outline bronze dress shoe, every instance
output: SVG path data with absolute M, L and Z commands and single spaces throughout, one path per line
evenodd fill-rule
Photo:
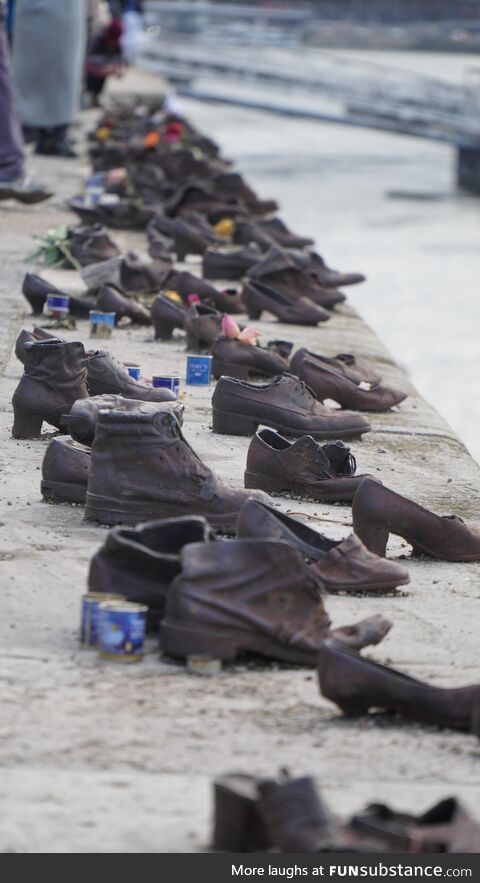
M 305 268 L 316 281 L 324 288 L 336 288 L 358 284 L 364 281 L 366 277 L 360 273 L 344 273 L 333 270 L 326 265 L 324 260 L 318 253 L 311 252 L 299 252 L 295 257 L 300 267 Z
M 90 461 L 90 452 L 89 448 L 72 440 L 69 436 L 57 436 L 50 441 L 44 456 L 42 464 L 41 492 L 44 499 L 49 502 L 60 503 L 66 502 L 83 504 L 85 501 Z
M 120 292 L 116 286 L 112 284 L 100 286 L 97 302 L 97 309 L 106 312 L 115 312 L 116 315 L 115 320 L 116 324 L 122 318 L 129 318 L 134 324 L 151 325 L 151 316 L 149 311 L 140 303 L 131 298 L 126 297 Z
M 280 356 L 266 348 L 219 335 L 212 345 L 211 352 L 213 357 L 212 372 L 215 380 L 225 374 L 240 379 L 247 379 L 252 376 L 271 377 L 283 373 L 288 367 L 288 363 Z
M 26 273 L 22 285 L 22 292 L 32 308 L 34 315 L 41 314 L 43 310 L 48 294 L 54 294 L 65 296 L 66 292 L 60 290 L 54 285 L 45 280 L 36 274 Z M 70 314 L 76 317 L 88 319 L 90 311 L 97 308 L 95 300 L 86 298 L 77 298 L 70 295 L 69 308 Z
M 238 215 L 244 216 L 249 213 L 244 203 L 235 198 L 221 199 L 214 193 L 210 182 L 190 180 L 179 186 L 176 192 L 166 201 L 164 206 L 166 214 L 172 217 L 177 217 L 194 212 L 203 213 L 213 225 L 223 218 L 233 218 Z
M 236 533 L 238 537 L 266 538 L 283 540 L 298 549 L 307 560 L 311 562 L 325 589 L 330 593 L 372 593 L 391 591 L 399 586 L 410 583 L 408 572 L 398 564 L 388 561 L 368 551 L 358 538 L 353 534 L 343 540 L 333 540 L 269 505 L 253 500 L 247 500 L 241 510 L 237 519 Z
M 13 395 L 12 402 L 14 413 L 14 421 L 12 432 L 13 438 L 37 438 L 41 436 L 43 420 L 59 429 L 62 415 L 67 412 L 78 398 L 86 398 L 88 394 L 86 379 L 86 355 L 82 342 L 62 342 L 59 338 L 26 343 L 24 347 L 25 358 L 24 373 Z
M 244 247 L 234 246 L 226 246 L 207 249 L 203 256 L 202 273 L 204 279 L 239 280 L 246 276 L 251 268 L 259 262 L 262 253 L 254 243 Z
M 208 248 L 222 242 L 222 238 L 215 233 L 214 229 L 206 222 L 207 229 L 200 227 L 191 221 L 191 216 L 172 218 L 158 216 L 150 223 L 148 233 L 150 238 L 154 230 L 170 238 L 173 242 L 173 248 L 178 262 L 183 262 L 188 255 L 204 255 Z
M 126 367 L 107 352 L 99 350 L 87 352 L 87 383 L 90 396 L 111 395 L 119 395 L 129 399 L 146 402 L 159 402 L 176 401 L 176 396 L 171 390 L 160 388 L 154 388 L 134 379 L 130 376 Z M 68 413 L 69 409 L 65 408 L 64 413 Z
M 367 420 L 359 414 L 329 409 L 318 402 L 309 388 L 301 381 L 288 373 L 284 373 L 268 384 L 256 385 L 224 376 L 218 381 L 212 398 L 213 432 L 237 435 L 253 435 L 260 424 L 276 430 L 288 436 L 299 437 L 307 434 L 320 439 L 357 438 L 372 428 Z
M 235 172 L 225 172 L 215 175 L 212 181 L 214 191 L 220 199 L 227 199 L 236 198 L 247 207 L 250 213 L 256 215 L 270 214 L 278 209 L 278 203 L 274 200 L 262 200 L 257 195 L 246 183 L 241 175 Z
M 282 220 L 277 217 L 266 219 L 256 219 L 256 222 L 260 229 L 266 233 L 280 246 L 287 249 L 300 249 L 314 244 L 312 238 L 299 236 L 291 232 Z
M 419 554 L 446 561 L 471 561 L 480 560 L 480 532 L 473 530 L 458 516 L 439 516 L 372 480 L 366 479 L 360 486 L 354 497 L 352 508 L 354 530 L 368 548 L 377 554 L 384 555 L 390 533 L 400 536 L 413 546 L 413 554 Z
M 174 330 L 178 328 L 183 329 L 187 310 L 186 306 L 181 300 L 177 301 L 163 294 L 158 294 L 151 307 L 151 320 L 153 323 L 155 331 L 155 339 L 165 341 L 171 339 Z
M 299 369 L 302 361 L 306 357 L 317 362 L 322 366 L 328 366 L 343 373 L 345 377 L 357 384 L 363 381 L 373 384 L 377 384 L 381 382 L 381 375 L 369 365 L 359 363 L 354 355 L 350 354 L 339 354 L 332 358 L 320 355 L 302 347 L 295 351 L 294 355 L 290 358 L 290 368 L 291 372 L 298 375 L 297 369 Z
M 407 397 L 405 393 L 379 384 L 371 385 L 364 382 L 356 383 L 345 375 L 345 371 L 340 367 L 331 364 L 321 363 L 317 358 L 310 358 L 306 352 L 304 357 L 296 362 L 296 374 L 310 386 L 319 401 L 329 399 L 335 401 L 342 407 L 349 408 L 361 411 L 384 412 L 399 404 Z
M 83 268 L 81 274 L 84 282 L 91 293 L 100 291 L 103 286 L 108 286 L 124 294 L 133 295 L 144 293 L 150 295 L 160 290 L 171 269 L 171 257 L 167 260 L 146 262 L 134 252 L 129 252 L 128 254 L 92 264 Z
M 282 323 L 311 326 L 330 319 L 330 314 L 307 297 L 300 297 L 293 299 L 283 294 L 279 293 L 276 289 L 261 282 L 253 282 L 253 280 L 246 280 L 242 289 L 242 300 L 249 318 L 254 319 L 260 319 L 262 312 L 265 310 L 276 316 Z
M 480 853 L 480 824 L 476 822 L 456 798 L 451 797 L 442 800 L 420 815 L 392 810 L 387 805 L 376 803 L 367 806 L 361 811 L 355 814 L 350 821 L 350 827 L 354 831 L 374 838 L 392 850 L 409 852 L 450 853 Z
M 145 409 L 150 411 L 154 414 L 160 411 L 173 414 L 181 426 L 183 422 L 184 405 L 176 400 L 148 403 L 117 395 L 104 394 L 92 396 L 85 399 L 77 400 L 73 405 L 69 413 L 63 416 L 61 421 L 62 427 L 66 428 L 74 440 L 85 445 L 92 445 L 95 435 L 95 430 L 99 412 L 105 410 L 114 410 L 135 411 L 140 405 L 149 406 Z
M 199 542 L 207 542 L 213 539 L 212 531 L 204 518 L 187 516 L 143 523 L 134 528 L 117 527 L 109 531 L 103 544 L 91 560 L 88 581 L 88 591 L 123 595 L 127 601 L 148 605 L 147 624 L 148 629 L 156 628 L 163 616 L 167 594 L 172 581 L 180 572 L 180 552 L 185 544 Z
M 320 593 L 320 579 L 313 569 L 307 566 L 298 551 L 283 541 L 247 539 L 237 539 L 208 544 L 190 544 L 182 549 L 182 572 L 171 585 L 167 600 L 164 620 L 161 625 L 161 647 L 163 652 L 174 657 L 210 656 L 220 660 L 233 661 L 241 653 L 252 653 L 272 659 L 307 666 L 315 666 L 321 642 L 329 635 L 356 648 L 382 639 L 390 624 L 378 616 L 355 625 L 332 630 Z
M 248 245 L 253 242 L 260 248 L 262 252 L 266 252 L 277 243 L 267 232 L 260 227 L 256 220 L 251 219 L 245 220 L 236 219 L 234 223 L 232 238 L 233 243 L 240 245 Z
M 301 268 L 294 256 L 277 246 L 273 246 L 266 254 L 261 257 L 260 261 L 248 271 L 248 280 L 254 283 L 261 282 L 277 293 L 292 300 L 302 297 L 307 297 L 320 307 L 327 309 L 333 309 L 336 305 L 345 301 L 345 296 L 335 288 L 323 288 L 311 274 L 307 268 Z
M 163 285 L 163 290 L 171 290 L 176 292 L 187 304 L 189 294 L 196 294 L 202 301 L 206 300 L 217 309 L 232 314 L 237 314 L 243 312 L 243 305 L 240 294 L 235 289 L 218 290 L 209 283 L 198 277 L 188 272 L 173 270 L 165 279 Z
M 123 523 L 129 525 L 154 519 L 191 515 L 206 517 L 212 526 L 224 533 L 233 532 L 238 512 L 250 494 L 265 500 L 265 495 L 255 491 L 235 490 L 224 485 L 193 451 L 184 437 L 174 414 L 154 411 L 142 402 L 135 411 L 102 411 L 98 414 L 93 445 L 87 497 L 86 518 L 106 524 Z
M 262 489 L 270 493 L 307 497 L 320 502 L 350 502 L 365 475 L 355 476 L 355 458 L 350 454 L 349 449 L 344 448 L 348 453 L 343 472 L 339 474 L 329 459 L 327 449 L 333 445 L 322 446 L 309 435 L 303 436 L 294 442 L 290 442 L 278 433 L 270 429 L 257 430 L 249 445 L 244 476 L 245 487 Z
M 327 641 L 321 645 L 318 657 L 318 674 L 320 690 L 323 696 L 338 705 L 346 715 L 365 715 L 372 709 L 391 711 L 409 719 L 428 724 L 471 732 L 480 737 L 480 684 L 459 688 L 445 688 L 433 687 L 397 671 L 367 659 Z

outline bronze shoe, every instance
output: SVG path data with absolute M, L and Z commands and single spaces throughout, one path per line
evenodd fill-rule
M 407 397 L 406 393 L 378 384 L 373 385 L 367 384 L 363 381 L 358 383 L 346 376 L 343 368 L 325 361 L 321 362 L 318 358 L 311 358 L 306 351 L 302 359 L 293 360 L 296 367 L 295 373 L 308 384 L 319 401 L 332 400 L 338 403 L 342 407 L 349 408 L 361 411 L 383 412 L 401 403 Z
M 184 437 L 174 414 L 161 412 L 153 413 L 150 406 L 142 403 L 133 411 L 100 411 L 97 418 L 87 496 L 86 518 L 106 524 L 136 524 L 141 521 L 189 515 L 206 517 L 212 526 L 224 533 L 233 532 L 238 512 L 249 495 L 267 499 L 260 492 L 231 489 L 222 483 L 194 452 Z
M 44 499 L 49 502 L 60 503 L 66 502 L 83 504 L 85 501 L 90 461 L 90 452 L 89 448 L 72 440 L 69 436 L 57 436 L 50 441 L 44 456 L 42 467 L 41 492 Z
M 77 400 L 73 405 L 69 414 L 63 416 L 61 421 L 62 427 L 66 428 L 74 440 L 83 444 L 92 446 L 95 435 L 95 430 L 99 412 L 105 410 L 114 410 L 135 411 L 142 404 L 154 414 L 160 411 L 173 414 L 181 426 L 183 422 L 184 405 L 180 401 L 146 402 L 117 395 L 104 394 L 92 396 L 85 399 Z
M 177 301 L 163 294 L 158 294 L 151 307 L 151 317 L 155 330 L 155 339 L 165 341 L 171 339 L 174 330 L 178 328 L 183 329 L 187 311 L 186 305 L 181 300 Z
M 253 435 L 260 424 L 276 430 L 288 436 L 298 437 L 309 435 L 319 439 L 357 438 L 372 428 L 362 415 L 346 411 L 335 411 L 320 404 L 307 386 L 292 375 L 284 373 L 270 383 L 259 385 L 222 376 L 216 386 L 212 398 L 213 432 L 237 435 Z
M 413 546 L 413 554 L 426 555 L 440 560 L 455 561 L 471 561 L 480 560 L 480 532 L 473 530 L 458 516 L 439 516 L 376 482 L 366 478 L 356 492 L 352 507 L 354 530 L 368 548 L 379 555 L 385 555 L 387 543 L 390 533 L 400 536 Z
M 330 593 L 345 593 L 360 594 L 387 592 L 410 582 L 408 572 L 398 564 L 388 561 L 368 551 L 358 538 L 353 534 L 343 540 L 333 540 L 269 505 L 253 500 L 248 500 L 241 509 L 237 521 L 236 532 L 239 537 L 265 538 L 284 540 L 300 551 L 307 561 L 311 562 L 325 589 Z
M 24 373 L 13 395 L 12 402 L 14 413 L 14 421 L 12 432 L 13 438 L 40 438 L 43 420 L 60 429 L 62 415 L 67 412 L 78 398 L 86 398 L 88 394 L 86 379 L 86 355 L 82 342 L 63 342 L 58 339 L 27 342 L 24 347 L 25 358 Z
M 239 379 L 247 379 L 252 376 L 271 377 L 283 373 L 288 367 L 288 363 L 280 356 L 268 349 L 257 345 L 253 345 L 220 335 L 214 342 L 211 349 L 211 353 L 213 357 L 212 368 L 213 375 L 216 380 L 225 374 Z
M 250 319 L 260 319 L 263 311 L 267 311 L 274 315 L 283 323 L 290 324 L 312 326 L 330 319 L 330 314 L 307 297 L 298 297 L 294 300 L 262 282 L 255 282 L 248 280 L 243 284 L 242 297 L 245 308 Z
M 100 350 L 87 352 L 87 383 L 90 396 L 109 395 L 119 395 L 125 398 L 148 402 L 157 402 L 176 401 L 176 396 L 171 390 L 160 388 L 154 388 L 134 379 L 130 376 L 126 367 L 107 352 Z M 69 408 L 65 408 L 63 413 L 68 413 Z
M 149 312 L 143 305 L 132 298 L 125 297 L 117 287 L 111 283 L 107 285 L 102 285 L 99 291 L 97 302 L 97 309 L 104 312 L 115 312 L 116 316 L 115 320 L 116 324 L 121 318 L 128 318 L 135 324 L 150 325 L 152 320 Z
M 172 581 L 180 572 L 180 552 L 187 543 L 207 542 L 213 539 L 212 532 L 205 518 L 185 516 L 140 524 L 134 528 L 116 527 L 109 531 L 102 546 L 91 559 L 88 581 L 88 591 L 123 595 L 128 601 L 148 605 L 147 625 L 150 629 L 158 627 L 163 615 L 168 591 Z
M 355 459 L 348 449 L 343 446 L 339 450 L 348 452 L 344 462 L 344 471 L 339 474 L 329 458 L 328 453 L 329 448 L 336 452 L 335 445 L 322 446 L 310 435 L 303 436 L 294 442 L 290 442 L 278 433 L 270 429 L 259 430 L 252 438 L 248 451 L 244 478 L 245 488 L 259 488 L 270 493 L 301 496 L 322 502 L 351 502 L 360 483 L 367 475 L 355 475 Z
M 317 362 L 323 366 L 325 365 L 343 373 L 345 377 L 357 384 L 365 381 L 371 384 L 377 384 L 381 382 L 381 375 L 373 368 L 369 365 L 359 363 L 354 355 L 350 354 L 339 354 L 332 358 L 320 355 L 302 347 L 295 351 L 294 355 L 290 359 L 290 371 L 298 376 L 298 370 L 306 357 Z
M 458 688 L 445 688 L 433 687 L 386 666 L 375 663 L 328 640 L 321 645 L 318 657 L 318 674 L 320 690 L 323 696 L 338 705 L 346 715 L 365 715 L 372 709 L 392 711 L 409 719 L 438 726 L 472 732 L 480 737 L 480 684 Z

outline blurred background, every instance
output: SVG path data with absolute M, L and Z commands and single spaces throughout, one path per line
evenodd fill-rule
M 351 294 L 351 301 L 382 338 L 422 392 L 449 421 L 476 458 L 480 460 L 480 358 L 478 340 L 480 324 L 480 2 L 476 0 L 318 0 L 310 3 L 276 2 L 233 3 L 178 0 L 145 0 L 135 54 L 141 66 L 168 78 L 177 101 L 224 146 L 264 197 L 279 197 L 285 219 L 296 231 L 315 236 L 318 250 L 335 269 L 366 271 L 369 280 Z

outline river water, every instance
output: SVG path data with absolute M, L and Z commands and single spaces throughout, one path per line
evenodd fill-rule
M 344 270 L 361 270 L 368 275 L 367 283 L 349 290 L 352 303 L 372 325 L 399 362 L 406 367 L 419 390 L 441 412 L 479 461 L 480 455 L 480 199 L 460 194 L 455 187 L 455 152 L 453 147 L 403 136 L 277 116 L 225 106 L 182 100 L 184 107 L 199 125 L 209 129 L 264 197 L 275 196 L 281 203 L 283 216 L 295 231 L 315 236 L 318 249 L 332 267 Z M 466 69 L 476 65 L 476 57 L 446 54 L 351 52 L 344 57 L 361 58 L 461 83 Z

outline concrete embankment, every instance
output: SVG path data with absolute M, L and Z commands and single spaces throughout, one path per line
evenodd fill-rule
M 208 845 L 211 778 L 232 768 L 267 775 L 286 765 L 296 774 L 312 773 L 335 811 L 347 814 L 368 801 L 386 801 L 406 810 L 419 811 L 445 795 L 457 795 L 478 812 L 480 743 L 472 736 L 393 721 L 345 720 L 319 695 L 314 672 L 298 669 L 237 665 L 208 680 L 187 675 L 183 667 L 160 660 L 155 639 L 150 639 L 145 662 L 126 668 L 100 662 L 95 653 L 78 648 L 79 607 L 91 556 L 104 539 L 106 530 L 84 522 L 82 507 L 45 505 L 39 496 L 40 469 L 47 441 L 12 441 L 11 397 L 22 371 L 11 350 L 18 328 L 32 326 L 19 290 L 33 236 L 73 219 L 61 202 L 78 190 L 89 165 L 82 161 L 38 161 L 38 172 L 57 189 L 52 202 L 29 210 L 6 204 L 0 208 L 1 355 L 4 359 L 0 387 L 0 582 L 2 587 L 0 700 L 4 709 L 0 726 L 1 805 L 0 850 L 24 852 L 198 851 Z M 480 528 L 480 469 L 451 428 L 423 398 L 360 315 L 348 304 L 319 329 L 283 327 L 273 319 L 254 323 L 268 338 L 281 337 L 328 355 L 349 351 L 380 367 L 386 382 L 409 392 L 409 398 L 391 414 L 372 416 L 373 432 L 353 446 L 360 472 L 371 472 L 392 488 L 443 514 L 454 512 Z M 336 626 L 379 612 L 393 619 L 392 632 L 368 654 L 439 686 L 479 682 L 478 627 L 480 604 L 480 565 L 409 560 L 409 548 L 395 539 L 389 546 L 390 557 L 405 556 L 412 583 L 396 595 L 378 598 L 330 597 L 326 604 Z M 248 439 L 214 435 L 211 430 L 210 391 L 187 388 L 185 432 L 196 452 L 227 481 L 241 488 Z M 185 371 L 185 343 L 179 332 L 169 344 L 156 343 L 149 329 L 119 328 L 108 347 L 116 357 L 140 362 L 145 377 L 161 369 Z M 277 498 L 281 510 L 299 513 L 332 538 L 349 534 L 350 508 Z M 252 169 L 266 168 L 260 120 L 257 130 L 243 131 L 243 153 Z M 49 271 L 50 281 L 78 292 L 82 286 L 74 272 Z M 112 233 L 122 248 L 146 248 L 143 234 Z M 309 194 L 308 216 L 322 211 L 320 185 Z M 298 194 L 294 212 L 285 199 L 283 215 L 293 226 L 299 215 Z M 264 196 L 275 195 L 275 175 L 264 175 Z M 401 288 L 402 262 L 392 258 L 390 271 Z M 87 322 L 64 336 L 88 340 Z M 222 141 L 221 125 L 211 113 L 210 132 Z M 341 263 L 341 235 L 337 233 L 332 263 Z M 396 306 L 386 299 L 382 307 L 395 323 Z M 188 109 L 205 126 L 206 110 Z M 363 243 L 368 238 L 359 221 L 356 232 Z M 347 229 L 354 236 L 352 216 Z

